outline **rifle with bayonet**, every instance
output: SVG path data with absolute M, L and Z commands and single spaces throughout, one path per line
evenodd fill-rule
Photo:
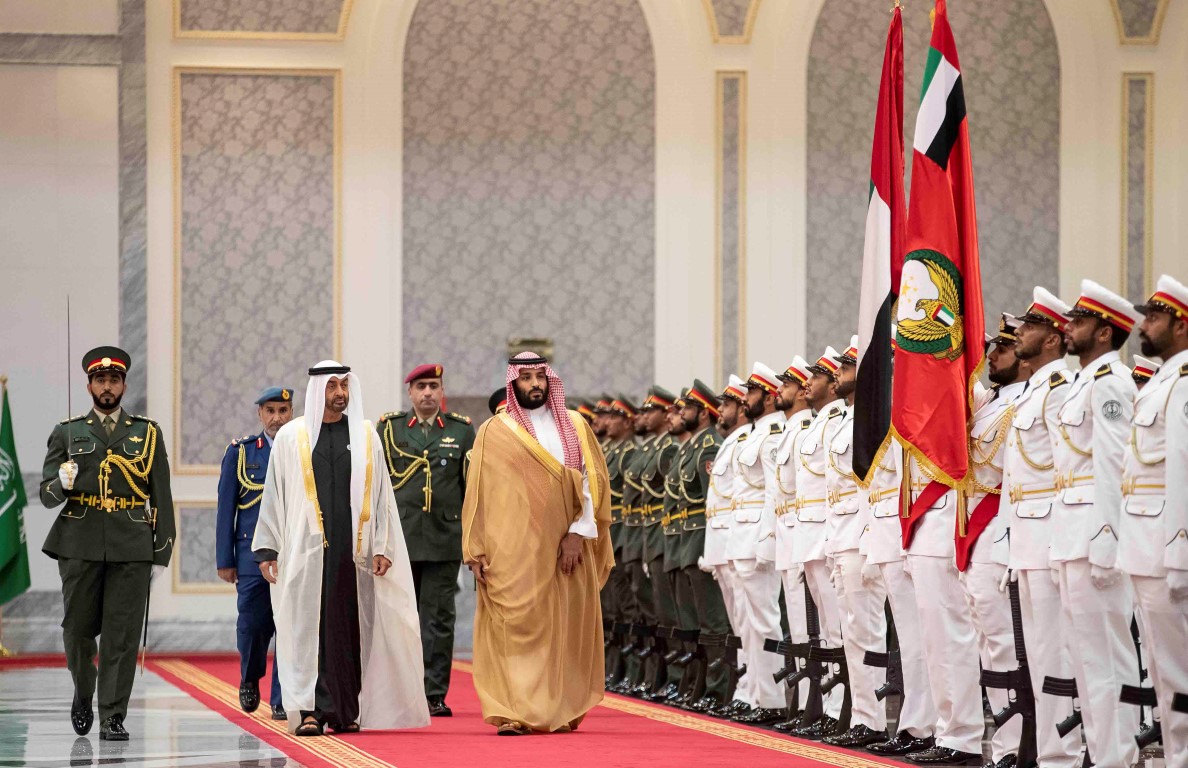
M 1009 703 L 1005 708 L 992 714 L 996 727 L 1000 728 L 1015 716 L 1022 717 L 1022 726 L 1017 758 L 1018 768 L 1030 768 L 1037 763 L 1035 696 L 1033 691 L 1024 640 L 1018 582 L 1010 580 L 1007 585 L 1010 600 L 1015 650 L 1018 665 L 1016 669 L 1008 672 L 981 670 L 981 684 L 987 688 L 1003 689 L 1008 691 Z

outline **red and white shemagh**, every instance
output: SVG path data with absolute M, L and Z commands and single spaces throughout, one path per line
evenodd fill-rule
M 508 367 L 506 377 L 507 401 L 506 412 L 527 432 L 537 439 L 529 414 L 520 404 L 516 396 L 514 384 L 523 370 L 543 368 L 548 382 L 548 393 L 545 407 L 550 409 L 558 428 L 564 452 L 564 462 L 566 466 L 580 471 L 583 467 L 581 450 L 576 428 L 566 407 L 564 387 L 560 379 L 548 364 L 537 363 L 522 365 L 511 362 Z M 511 359 L 535 360 L 539 357 L 533 352 L 521 352 Z

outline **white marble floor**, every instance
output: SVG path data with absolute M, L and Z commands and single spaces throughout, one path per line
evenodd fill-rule
M 0 768 L 122 765 L 131 768 L 165 768 L 202 766 L 206 768 L 302 768 L 297 762 L 228 721 L 148 670 L 137 677 L 125 726 L 132 736 L 128 742 L 101 742 L 97 720 L 89 736 L 77 737 L 69 723 L 69 706 L 74 692 L 68 671 L 63 668 L 0 669 Z

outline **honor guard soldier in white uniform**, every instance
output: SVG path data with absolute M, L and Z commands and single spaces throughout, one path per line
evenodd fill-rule
M 1019 396 L 1006 445 L 1001 512 L 1009 526 L 1009 566 L 1018 584 L 1023 627 L 1036 711 L 1037 760 L 1040 768 L 1072 768 L 1080 763 L 1080 734 L 1076 730 L 1061 738 L 1055 726 L 1072 714 L 1072 699 L 1041 692 L 1045 676 L 1067 679 L 1073 676 L 1065 626 L 1061 616 L 1060 594 L 1049 564 L 1050 542 L 1055 532 L 1051 513 L 1056 497 L 1052 452 L 1057 433 L 1058 414 L 1068 393 L 1072 376 L 1065 359 L 1067 348 L 1064 331 L 1070 306 L 1042 287 L 1034 287 L 1032 303 L 1021 317 L 1014 354 L 1029 365 L 1031 373 L 1026 390 Z
M 733 453 L 751 432 L 751 425 L 745 416 L 745 385 L 741 378 L 732 373 L 720 399 L 719 432 L 725 432 L 724 442 L 719 449 L 710 473 L 710 483 L 706 500 L 708 521 L 703 554 L 703 566 L 711 568 L 721 591 L 733 632 L 741 638 L 744 630 L 746 603 L 741 593 L 742 587 L 727 555 L 733 519 L 734 470 L 733 465 Z M 752 674 L 744 673 L 737 683 L 733 701 L 713 713 L 718 716 L 726 717 L 747 712 L 755 706 L 757 700 L 751 689 Z
M 1188 656 L 1183 648 L 1188 635 L 1188 496 L 1184 493 L 1188 482 L 1188 287 L 1166 275 L 1160 276 L 1154 293 L 1140 309 L 1145 315 L 1140 331 L 1143 354 L 1161 357 L 1164 362 L 1135 399 L 1131 435 L 1123 463 L 1122 498 L 1117 566 L 1130 575 L 1142 620 L 1143 646 L 1157 695 L 1165 758 L 1168 768 L 1188 767 L 1188 714 L 1173 711 L 1171 704 L 1175 694 L 1188 692 Z
M 807 399 L 807 383 L 812 375 L 807 362 L 797 354 L 789 367 L 778 376 L 781 383 L 777 406 L 788 413 L 781 438 L 777 444 L 772 475 L 766 482 L 767 503 L 764 509 L 763 536 L 773 535 L 775 542 L 775 569 L 781 575 L 785 610 L 789 627 L 789 641 L 801 644 L 809 641 L 802 565 L 793 559 L 793 542 L 795 521 L 795 488 L 796 470 L 795 453 L 799 437 L 805 433 L 812 422 L 812 412 Z M 809 681 L 806 677 L 799 683 L 797 701 L 801 706 L 807 700 Z M 800 724 L 799 718 L 776 724 L 777 731 L 786 732 Z
M 733 521 L 727 554 L 742 585 L 741 592 L 746 602 L 742 642 L 756 703 L 754 711 L 735 716 L 734 720 L 755 724 L 771 723 L 782 719 L 785 702 L 784 690 L 772 677 L 782 666 L 780 657 L 763 649 L 764 639 L 781 637 L 779 602 L 780 577 L 774 568 L 774 537 L 761 541 L 761 521 L 765 499 L 765 465 L 774 466 L 774 452 L 782 434 L 784 417 L 775 407 L 778 379 L 774 371 L 757 361 L 746 383 L 746 414 L 754 425 L 749 437 L 736 448 L 733 459 L 734 478 Z
M 1022 321 L 1005 312 L 1000 319 L 998 335 L 991 339 L 987 357 L 988 376 L 995 389 L 986 392 L 975 410 L 970 435 L 970 464 L 975 486 L 966 498 L 966 517 L 960 520 L 955 539 L 957 568 L 961 573 L 959 580 L 966 594 L 978 642 L 982 669 L 1006 673 L 1018 666 L 1010 602 L 1003 590 L 1009 555 L 1006 518 L 1000 514 L 1005 444 L 1013 417 L 1015 401 L 1027 389 L 1030 369 L 1016 357 L 1017 330 Z M 998 768 L 1012 768 L 1016 765 L 1022 731 L 1022 717 L 1014 717 L 998 728 L 991 738 L 991 761 Z M 1007 689 L 987 688 L 986 695 L 993 712 L 1000 712 L 1010 705 Z
M 1071 385 L 1057 419 L 1057 437 L 1054 443 L 1054 467 L 1057 498 L 1052 510 L 1053 524 L 1059 533 L 1051 539 L 1050 560 L 1058 572 L 1061 601 L 1069 635 L 1086 743 L 1092 761 L 1100 768 L 1128 768 L 1137 760 L 1138 709 L 1118 704 L 1121 685 L 1139 685 L 1138 660 L 1130 629 L 1134 606 L 1129 588 L 1117 566 L 1117 533 L 1122 501 L 1122 461 L 1126 451 L 1136 387 L 1118 352 L 1139 318 L 1132 305 L 1116 294 L 1086 279 L 1065 331 L 1070 354 L 1079 356 L 1082 368 Z
M 877 458 L 869 487 L 859 493 L 859 502 L 868 506 L 867 529 L 862 539 L 861 550 L 865 557 L 864 570 L 877 569 L 885 585 L 899 643 L 903 691 L 896 735 L 888 741 L 869 745 L 866 750 L 884 756 L 900 756 L 934 747 L 933 735 L 938 717 L 932 698 L 913 583 L 905 571 L 900 518 L 900 494 L 903 454 L 899 442 L 888 436 L 885 452 Z
M 885 683 L 885 669 L 865 665 L 866 652 L 886 653 L 885 586 L 878 570 L 863 571 L 865 557 L 859 551 L 860 539 L 866 527 L 869 509 L 859 503 L 859 488 L 852 468 L 854 415 L 853 400 L 855 392 L 858 336 L 854 336 L 841 358 L 835 393 L 844 400 L 843 413 L 826 446 L 826 478 L 828 517 L 826 529 L 826 550 L 833 559 L 834 581 L 843 612 L 843 645 L 846 655 L 852 705 L 850 729 L 844 733 L 825 738 L 823 742 L 834 746 L 860 747 L 887 742 L 886 706 L 878 700 L 874 692 Z
M 796 496 L 794 513 L 796 517 L 793 539 L 793 561 L 800 564 L 819 618 L 821 645 L 827 649 L 842 649 L 842 615 L 826 556 L 827 489 L 826 484 L 827 457 L 826 448 L 844 412 L 844 402 L 836 396 L 836 377 L 841 365 L 840 356 L 831 345 L 808 370 L 813 374 L 808 383 L 808 400 L 816 413 L 810 425 L 799 440 L 796 455 Z M 842 732 L 840 721 L 844 692 L 838 685 L 824 697 L 822 718 L 812 723 L 807 722 L 790 731 L 791 735 L 806 739 L 819 740 Z

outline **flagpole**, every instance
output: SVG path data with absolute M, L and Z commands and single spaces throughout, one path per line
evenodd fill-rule
M 14 654 L 6 648 L 3 643 L 3 622 L 2 607 L 0 607 L 0 658 L 9 657 Z M 8 377 L 4 374 L 0 374 L 0 403 L 6 397 Z

